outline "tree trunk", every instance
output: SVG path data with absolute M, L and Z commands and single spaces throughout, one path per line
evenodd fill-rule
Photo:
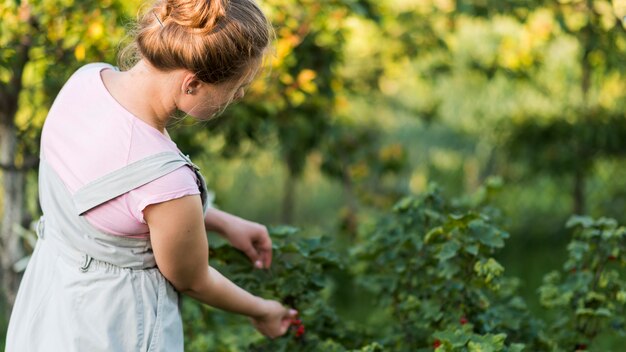
M 281 217 L 281 221 L 285 224 L 291 224 L 293 220 L 293 214 L 295 202 L 295 191 L 296 177 L 289 169 L 287 175 L 284 186 L 283 207 Z
M 12 169 L 3 169 L 3 198 L 4 206 L 0 231 L 0 265 L 3 273 L 2 278 L 2 287 L 7 303 L 9 311 L 13 305 L 21 277 L 21 274 L 17 273 L 13 270 L 13 264 L 24 256 L 24 251 L 19 234 L 16 230 L 16 227 L 21 225 L 24 215 L 25 201 L 24 197 L 25 181 L 24 171 Z M 4 124 L 0 124 L 0 164 L 5 165 L 12 165 L 14 162 L 14 156 L 16 152 L 17 138 L 15 127 Z
M 357 203 L 355 194 L 354 189 L 354 185 L 352 180 L 347 172 L 343 172 L 342 182 L 344 193 L 345 201 L 347 205 L 347 212 L 344 217 L 342 226 L 350 237 L 350 238 L 355 239 L 357 234 L 358 227 L 357 208 Z
M 18 38 L 15 47 L 15 55 L 10 68 L 12 75 L 7 83 L 0 82 L 0 168 L 3 174 L 3 203 L 2 222 L 0 226 L 0 253 L 1 287 L 7 302 L 7 309 L 11 311 L 21 278 L 21 273 L 16 273 L 13 269 L 13 264 L 24 256 L 24 248 L 16 228 L 22 224 L 25 211 L 25 170 L 15 166 L 15 157 L 17 152 L 18 138 L 15 122 L 19 96 L 23 86 L 23 77 L 24 69 L 30 58 L 30 49 L 32 45 L 32 32 L 28 32 Z M 37 20 L 31 13 L 28 2 L 23 2 L 20 9 L 24 21 L 30 24 L 33 30 L 39 30 Z
M 583 119 L 591 119 L 589 112 L 589 93 L 591 86 L 591 82 L 592 66 L 590 62 L 589 56 L 593 48 L 593 32 L 591 26 L 592 14 L 589 14 L 588 23 L 581 33 L 580 41 L 582 46 L 581 71 L 581 86 Z M 586 171 L 577 167 L 574 173 L 573 202 L 573 209 L 575 214 L 583 215 L 586 207 L 585 188 L 585 179 Z M 588 158 L 593 158 L 586 152 L 584 143 L 580 143 L 578 153 Z M 592 0 L 587 0 L 587 5 L 590 10 L 592 7 Z
M 585 211 L 585 178 L 583 170 L 577 170 L 574 176 L 573 199 L 574 204 L 573 209 L 574 214 L 579 215 L 583 215 Z

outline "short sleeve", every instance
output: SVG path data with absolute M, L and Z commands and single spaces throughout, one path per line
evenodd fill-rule
M 161 177 L 133 190 L 128 193 L 127 201 L 130 212 L 137 221 L 146 224 L 144 218 L 143 211 L 148 205 L 155 204 L 179 198 L 190 195 L 200 195 L 200 190 L 197 183 L 197 178 L 194 172 L 187 166 L 183 166 Z

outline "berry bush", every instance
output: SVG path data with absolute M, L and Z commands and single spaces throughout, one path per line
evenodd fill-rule
M 593 350 L 594 343 L 601 334 L 625 335 L 626 282 L 624 277 L 626 230 L 613 220 L 572 217 L 567 225 L 573 232 L 568 258 L 560 272 L 548 273 L 538 291 L 540 301 L 549 315 L 547 319 L 534 318 L 518 293 L 520 280 L 505 275 L 505 268 L 495 259 L 509 235 L 498 224 L 499 212 L 485 204 L 490 186 L 483 189 L 482 197 L 450 203 L 434 185 L 422 195 L 406 197 L 361 233 L 357 243 L 348 250 L 340 251 L 330 236 L 313 236 L 290 227 L 277 227 L 270 230 L 274 245 L 274 259 L 271 270 L 253 270 L 247 258 L 241 253 L 227 246 L 211 248 L 212 265 L 246 289 L 264 297 L 276 299 L 298 310 L 300 315 L 293 323 L 290 332 L 281 338 L 270 340 L 253 331 L 246 319 L 214 310 L 186 299 L 182 302 L 188 351 L 434 351 L 562 351 Z M 332 298 L 337 284 L 335 277 L 351 277 L 359 284 L 353 295 L 366 294 L 375 297 L 375 303 L 365 309 L 379 324 L 373 327 L 362 321 L 354 321 L 339 314 Z

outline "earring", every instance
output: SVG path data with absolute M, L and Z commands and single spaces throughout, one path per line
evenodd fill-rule
M 188 90 L 187 88 L 186 94 L 191 94 L 193 92 L 191 88 L 189 88 Z

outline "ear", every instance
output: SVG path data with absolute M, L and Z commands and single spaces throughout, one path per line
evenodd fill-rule
M 191 73 L 188 73 L 184 76 L 183 81 L 181 87 L 182 92 L 184 93 L 189 89 L 195 91 L 199 88 L 202 83 L 195 75 Z

